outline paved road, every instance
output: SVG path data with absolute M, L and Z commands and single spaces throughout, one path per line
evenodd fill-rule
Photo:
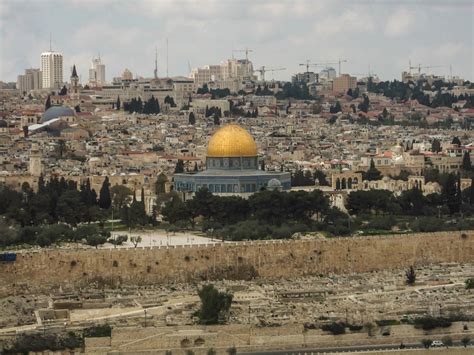
M 271 354 L 280 355 L 312 355 L 328 353 L 336 353 L 370 351 L 376 351 L 389 350 L 400 349 L 400 344 L 379 344 L 375 345 L 367 345 L 355 346 L 343 347 L 321 348 L 309 348 L 301 349 L 285 350 L 277 351 L 279 350 L 268 351 L 246 352 L 239 352 L 239 354 L 244 355 L 267 355 Z M 406 344 L 406 350 L 411 349 L 418 349 L 423 347 L 423 344 L 413 343 L 411 344 Z M 462 347 L 461 343 L 457 342 L 453 342 L 455 347 Z

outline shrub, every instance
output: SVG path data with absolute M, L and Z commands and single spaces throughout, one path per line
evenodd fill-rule
M 416 274 L 413 266 L 409 266 L 411 267 L 406 271 L 405 276 L 406 274 L 406 282 L 408 285 L 412 285 L 415 283 L 416 279 Z
M 345 325 L 342 323 L 335 322 L 328 324 L 324 324 L 321 328 L 322 330 L 330 332 L 334 335 L 344 334 L 345 332 Z
M 235 346 L 228 348 L 226 352 L 230 355 L 236 355 L 237 353 L 237 348 L 236 350 Z
M 441 317 L 425 317 L 421 318 L 418 318 L 414 320 L 414 325 L 416 329 L 431 330 L 437 328 L 446 328 L 451 326 L 451 321 L 445 318 Z
M 70 332 L 65 335 L 50 334 L 46 335 L 42 334 L 23 334 L 16 337 L 12 344 L 4 348 L 5 353 L 17 353 L 40 352 L 48 350 L 54 351 L 58 351 L 70 349 L 80 348 L 84 346 L 84 341 L 82 337 L 73 332 Z
M 362 325 L 357 325 L 349 324 L 348 327 L 350 331 L 354 331 L 355 332 L 360 331 L 364 328 L 363 327 Z
M 474 278 L 470 278 L 465 281 L 466 290 L 467 289 L 474 289 Z
M 470 342 L 470 338 L 467 336 L 466 336 L 461 339 L 461 343 L 462 343 L 464 347 L 468 347 L 467 346 Z
M 430 339 L 423 339 L 421 342 L 425 348 L 429 348 L 431 346 L 432 340 Z
M 442 341 L 446 347 L 452 346 L 453 345 L 453 341 L 451 337 L 450 336 L 446 336 L 442 338 Z
M 400 321 L 393 319 L 383 319 L 381 320 L 376 320 L 376 324 L 381 327 L 397 325 L 401 324 L 400 323 Z
M 390 215 L 388 216 L 382 216 L 373 218 L 366 226 L 364 229 L 387 230 L 391 230 L 392 227 L 396 224 L 396 220 L 394 216 Z
M 409 227 L 415 232 L 432 232 L 439 231 L 443 229 L 443 221 L 437 218 L 433 217 L 420 217 L 412 222 Z
M 94 326 L 84 329 L 84 337 L 110 337 L 111 335 L 112 328 L 111 326 L 107 324 L 102 324 L 104 325 L 100 325 Z

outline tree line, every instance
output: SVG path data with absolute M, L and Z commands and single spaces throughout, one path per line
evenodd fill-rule
M 392 99 L 397 99 L 401 101 L 406 101 L 410 99 L 416 100 L 421 104 L 435 108 L 441 106 L 452 107 L 452 104 L 457 102 L 466 100 L 465 108 L 474 107 L 474 95 L 464 95 L 456 96 L 448 92 L 442 92 L 443 86 L 450 90 L 453 86 L 453 83 L 448 83 L 441 80 L 435 80 L 431 86 L 426 80 L 422 80 L 415 82 L 410 81 L 406 83 L 397 80 L 391 81 L 382 81 L 378 83 L 374 83 L 370 77 L 367 84 L 367 91 L 381 94 Z M 431 98 L 423 91 L 437 91 L 432 100 Z
M 147 101 L 143 102 L 140 97 L 131 99 L 130 102 L 123 102 L 123 109 L 130 113 L 137 112 L 135 113 L 152 114 L 157 114 L 161 112 L 159 102 L 157 98 L 152 95 Z
M 202 219 L 202 227 L 204 231 L 210 231 L 225 235 L 231 240 L 254 239 L 259 239 L 271 236 L 278 238 L 288 238 L 295 230 L 306 231 L 313 222 L 313 218 L 316 214 L 318 221 L 323 221 L 330 210 L 329 201 L 319 189 L 311 192 L 297 191 L 286 192 L 272 191 L 262 191 L 254 194 L 247 199 L 236 196 L 220 196 L 214 195 L 203 187 L 191 199 L 184 201 L 176 194 L 172 195 L 170 199 L 163 206 L 160 211 L 165 221 L 173 225 L 185 228 L 189 227 L 194 228 L 198 220 Z
M 17 233 L 19 228 L 34 227 L 63 224 L 75 230 L 80 224 L 97 222 L 101 232 L 93 235 L 103 234 L 105 221 L 115 215 L 115 218 L 120 218 L 125 225 L 130 228 L 140 225 L 155 224 L 157 214 L 147 215 L 144 202 L 144 189 L 141 190 L 141 201 L 136 200 L 135 193 L 125 186 L 117 185 L 111 188 L 108 176 L 104 180 L 98 194 L 91 186 L 89 179 L 79 184 L 75 181 L 54 177 L 47 181 L 40 175 L 36 193 L 26 182 L 22 185 L 21 190 L 17 191 L 7 186 L 0 186 L 0 215 L 5 216 L 4 225 L 13 227 L 7 239 L 17 240 L 18 243 L 25 242 Z M 51 234 L 49 240 L 68 240 L 72 238 L 61 232 L 59 236 Z M 45 229 L 44 233 L 52 233 L 51 230 Z M 37 235 L 41 234 L 37 231 Z

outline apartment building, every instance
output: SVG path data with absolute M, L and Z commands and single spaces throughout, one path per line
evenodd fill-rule
M 52 89 L 59 89 L 63 84 L 63 55 L 58 52 L 49 51 L 51 52 L 45 52 L 41 54 L 41 61 L 42 83 L 42 87 Z
M 42 89 L 43 85 L 42 78 L 42 73 L 39 68 L 35 69 L 31 68 L 32 69 L 26 69 L 24 75 L 18 75 L 17 80 L 17 88 L 20 93 L 27 93 L 31 91 L 31 90 L 35 90 Z

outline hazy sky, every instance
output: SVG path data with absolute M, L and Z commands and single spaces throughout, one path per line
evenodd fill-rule
M 306 60 L 323 61 L 345 58 L 348 62 L 343 64 L 342 71 L 357 74 L 367 73 L 369 67 L 383 79 L 400 79 L 400 72 L 407 69 L 409 58 L 413 64 L 440 65 L 444 67 L 430 69 L 434 74 L 447 75 L 451 64 L 454 74 L 474 81 L 474 43 L 474 0 L 432 0 L 416 1 L 400 0 L 332 1 L 304 0 L 299 1 L 223 0 L 142 0 L 29 0 L 0 0 L 0 81 L 16 81 L 16 76 L 29 67 L 39 67 L 41 52 L 49 50 L 49 34 L 53 36 L 53 49 L 64 53 L 64 78 L 69 80 L 71 66 L 75 63 L 83 82 L 87 81 L 91 58 L 99 53 L 106 68 L 106 76 L 109 81 L 128 67 L 136 75 L 153 76 L 155 46 L 158 46 L 158 76 L 166 76 L 166 37 L 169 42 L 169 75 L 188 75 L 188 65 L 193 67 L 217 63 L 232 56 L 232 49 L 250 48 L 254 51 L 249 56 L 255 67 L 287 67 L 285 71 L 274 73 L 274 79 L 290 79 L 291 74 L 304 69 L 298 65 Z M 235 57 L 245 57 L 244 53 L 236 52 Z M 272 74 L 267 72 L 266 78 L 271 80 Z

